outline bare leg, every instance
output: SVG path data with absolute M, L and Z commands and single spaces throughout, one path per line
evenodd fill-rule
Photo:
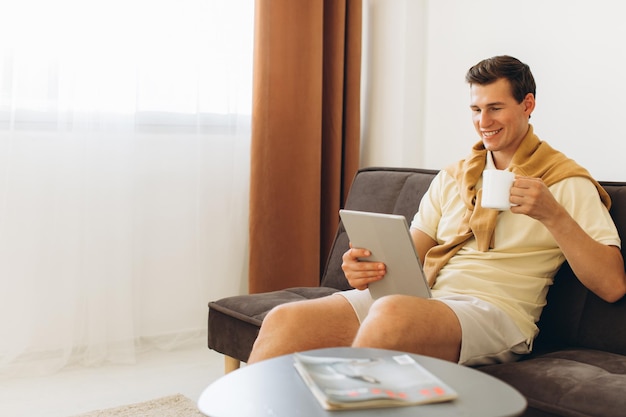
M 460 351 L 462 334 L 460 324 L 454 312 L 444 303 L 431 299 L 427 299 L 398 295 L 381 298 L 374 303 L 362 324 L 354 341 L 353 347 L 370 347 L 397 350 L 435 357 L 451 361 L 458 362 Z
M 327 347 L 350 346 L 359 327 L 359 322 L 350 303 L 342 296 L 329 296 L 322 298 L 285 304 L 272 309 L 264 320 L 252 350 L 248 363 L 252 363 L 278 356 L 294 352 Z

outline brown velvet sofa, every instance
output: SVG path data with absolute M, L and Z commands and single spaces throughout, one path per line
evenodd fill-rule
M 528 399 L 528 408 L 523 416 L 615 417 L 626 416 L 626 298 L 612 304 L 604 302 L 581 285 L 566 263 L 558 273 L 548 295 L 548 303 L 539 322 L 540 334 L 536 340 L 533 353 L 515 363 L 492 365 L 478 368 L 516 387 Z M 263 318 L 272 307 L 288 302 L 319 297 L 350 288 L 341 269 L 341 257 L 348 246 L 348 239 L 341 223 L 318 288 L 292 288 L 269 293 L 229 297 L 209 303 L 208 328 L 208 347 L 226 355 L 227 371 L 236 368 L 240 362 L 247 360 Z M 359 171 L 355 177 L 346 205 L 348 209 L 401 214 L 411 219 L 418 207 L 419 201 L 437 172 L 431 170 L 396 168 L 367 168 Z M 603 182 L 613 201 L 611 212 L 623 241 L 626 236 L 626 183 Z

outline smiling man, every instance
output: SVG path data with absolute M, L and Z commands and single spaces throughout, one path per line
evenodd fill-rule
M 529 67 L 513 57 L 499 56 L 480 61 L 465 76 L 470 88 L 470 106 L 474 125 L 479 138 L 468 157 L 442 170 L 433 181 L 411 224 L 412 236 L 432 288 L 433 299 L 425 299 L 401 295 L 386 296 L 374 301 L 369 294 L 368 284 L 385 278 L 385 264 L 358 260 L 369 255 L 368 249 L 351 248 L 344 254 L 342 268 L 353 290 L 318 299 L 286 304 L 273 309 L 265 319 L 250 358 L 250 362 L 297 351 L 334 346 L 374 347 L 418 353 L 470 365 L 512 361 L 531 351 L 538 330 L 536 323 L 546 302 L 547 291 L 560 265 L 566 260 L 584 285 L 606 301 L 614 302 L 626 294 L 626 275 L 619 247 L 621 242 L 609 213 L 610 198 L 586 170 L 538 138 L 528 122 L 535 107 L 535 82 Z M 511 210 L 499 211 L 481 207 L 482 174 L 485 169 L 508 169 L 517 175 L 510 193 Z

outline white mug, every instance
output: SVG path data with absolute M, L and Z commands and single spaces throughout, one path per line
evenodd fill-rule
M 483 172 L 482 195 L 481 207 L 501 210 L 508 210 L 512 205 L 510 202 L 510 190 L 513 184 L 515 178 L 515 174 L 509 171 L 493 169 L 488 169 Z

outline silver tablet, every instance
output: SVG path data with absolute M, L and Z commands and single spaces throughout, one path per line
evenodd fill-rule
M 386 266 L 386 276 L 381 280 L 370 284 L 369 289 L 373 299 L 392 294 L 402 294 L 428 298 L 432 296 L 414 245 L 405 216 L 400 215 L 386 214 L 347 210 L 339 210 L 342 221 L 353 247 L 369 249 L 371 256 L 360 260 L 383 262 Z

